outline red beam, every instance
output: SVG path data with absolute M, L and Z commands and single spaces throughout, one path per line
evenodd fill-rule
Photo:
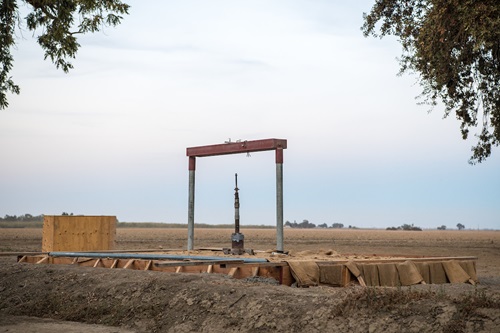
M 287 140 L 283 139 L 264 139 L 262 140 L 258 140 L 235 142 L 228 143 L 187 148 L 186 151 L 187 156 L 192 157 L 201 157 L 222 155 L 253 152 L 281 149 L 287 149 Z

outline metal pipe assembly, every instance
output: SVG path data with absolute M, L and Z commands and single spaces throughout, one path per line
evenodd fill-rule
M 235 196 L 234 202 L 235 214 L 235 232 L 232 234 L 231 239 L 232 243 L 231 254 L 236 255 L 240 255 L 245 253 L 244 244 L 244 235 L 240 231 L 240 217 L 239 210 L 240 206 L 238 188 L 237 178 L 237 174 L 235 174 L 235 192 L 234 196 Z
M 235 261 L 234 257 L 230 258 L 226 257 L 212 256 L 201 256 L 179 255 L 150 254 L 128 253 L 107 253 L 85 252 L 49 252 L 48 257 L 70 257 L 93 258 L 125 259 L 135 259 L 158 260 L 179 260 L 181 261 L 186 260 L 209 261 Z M 264 258 L 237 258 L 245 263 L 264 263 L 269 261 Z
M 235 233 L 239 233 L 240 231 L 240 216 L 239 211 L 240 205 L 239 200 L 239 196 L 238 189 L 239 191 L 238 184 L 238 176 L 236 172 L 235 177 L 235 192 L 234 196 L 235 196 L 234 202 L 235 214 Z

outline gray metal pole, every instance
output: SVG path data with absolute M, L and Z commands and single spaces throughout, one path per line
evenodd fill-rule
M 277 210 L 277 251 L 284 252 L 283 235 L 283 163 L 276 163 L 276 188 Z
M 194 214 L 195 192 L 195 157 L 190 157 L 189 164 L 189 188 L 188 211 L 188 243 L 187 250 L 194 250 Z

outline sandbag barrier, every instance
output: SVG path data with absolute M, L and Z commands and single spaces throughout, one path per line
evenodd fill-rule
M 302 279 L 297 279 L 299 285 L 308 286 L 322 284 L 334 286 L 346 286 L 353 283 L 358 283 L 363 286 L 385 286 L 389 287 L 406 286 L 421 284 L 469 283 L 474 285 L 479 282 L 476 271 L 476 262 L 477 258 L 476 257 L 464 258 L 432 261 L 418 260 L 420 261 L 407 260 L 400 262 L 377 262 L 373 263 L 349 261 L 345 263 L 330 264 L 323 262 L 318 262 L 318 274 L 317 278 L 308 277 L 308 282 Z M 297 274 L 291 265 L 292 274 Z
M 38 264 L 65 264 L 89 267 L 116 268 L 183 273 L 211 273 L 226 274 L 237 279 L 253 277 L 273 278 L 281 284 L 302 287 L 325 285 L 336 287 L 344 287 L 353 284 L 358 284 L 362 286 L 384 286 L 388 287 L 407 286 L 421 284 L 467 283 L 474 284 L 479 283 L 476 272 L 476 265 L 477 257 L 449 257 L 403 258 L 324 261 L 312 260 L 290 260 L 279 262 L 261 262 L 261 260 L 251 260 L 235 257 L 205 257 L 189 256 L 187 260 L 178 261 L 173 259 L 187 259 L 168 256 L 170 260 L 157 260 L 168 258 L 163 256 L 144 254 L 107 254 L 96 258 L 89 253 L 79 253 L 74 256 L 66 256 L 61 253 L 55 256 L 50 254 L 32 255 L 26 254 L 18 256 L 18 262 Z

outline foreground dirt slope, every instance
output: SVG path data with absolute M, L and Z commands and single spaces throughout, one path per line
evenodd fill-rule
M 45 317 L 89 323 L 126 327 L 139 332 L 361 332 L 500 332 L 500 301 L 497 294 L 493 297 L 469 285 L 459 285 L 442 287 L 428 286 L 419 289 L 366 289 L 358 287 L 344 288 L 328 288 L 324 287 L 301 289 L 272 285 L 268 283 L 235 280 L 219 275 L 196 275 L 84 268 L 7 263 L 3 262 L 0 278 L 0 315 Z
M 51 318 L 57 321 L 42 321 L 53 332 L 71 332 L 68 327 L 78 328 L 67 321 L 91 324 L 100 324 L 106 326 L 86 326 L 79 331 L 94 332 L 121 332 L 126 329 L 135 332 L 396 332 L 500 332 L 500 282 L 498 262 L 500 253 L 496 233 L 491 239 L 479 240 L 469 236 L 455 242 L 445 240 L 432 242 L 428 238 L 383 242 L 374 238 L 363 238 L 361 233 L 348 238 L 349 244 L 341 244 L 341 240 L 310 239 L 298 237 L 295 244 L 289 239 L 289 248 L 302 251 L 328 246 L 340 251 L 344 245 L 349 247 L 349 253 L 402 253 L 414 251 L 422 255 L 451 255 L 482 255 L 478 271 L 481 284 L 477 287 L 466 285 L 423 286 L 408 288 L 361 288 L 357 286 L 346 288 L 319 287 L 300 289 L 274 285 L 269 280 L 234 280 L 225 276 L 204 274 L 199 275 L 177 274 L 50 265 L 17 264 L 13 257 L 0 257 L 0 332 L 27 332 L 26 327 L 36 327 L 36 318 Z M 12 239 L 0 230 L 1 246 L 15 251 L 38 250 L 33 246 L 41 239 L 21 232 Z M 158 233 L 151 229 L 134 242 L 127 243 L 124 231 L 119 231 L 119 245 L 124 248 L 145 247 Z M 271 247 L 273 242 L 269 239 L 261 248 Z M 369 242 L 376 251 L 364 251 Z M 160 245 L 167 247 L 171 244 L 163 238 Z M 208 245 L 213 241 L 204 240 Z

